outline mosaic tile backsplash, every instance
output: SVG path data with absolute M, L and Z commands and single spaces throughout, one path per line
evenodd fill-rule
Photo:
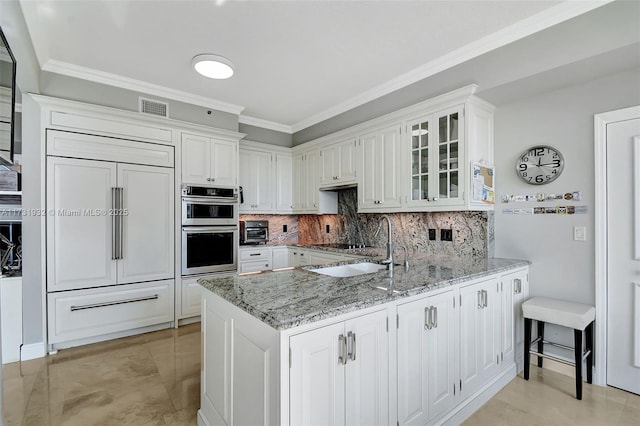
M 423 213 L 397 213 L 388 215 L 392 220 L 393 239 L 396 244 L 405 246 L 410 251 L 429 255 L 493 257 L 493 214 L 489 212 L 427 212 Z M 298 244 L 310 244 L 341 243 L 384 247 L 387 239 L 386 221 L 377 238 L 375 235 L 382 214 L 357 214 L 357 192 L 355 188 L 338 191 L 338 215 L 299 215 L 298 220 Z M 453 241 L 440 241 L 440 229 L 452 229 Z M 436 229 L 436 241 L 430 241 L 428 237 L 428 229 Z M 325 231 L 329 224 L 329 234 Z

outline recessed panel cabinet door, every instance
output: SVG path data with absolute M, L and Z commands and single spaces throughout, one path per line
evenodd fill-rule
M 339 336 L 344 334 L 343 322 L 294 336 L 290 338 L 291 359 L 290 378 L 290 425 L 345 425 L 345 380 L 344 365 L 338 361 L 340 351 Z
M 348 347 L 348 361 L 345 367 L 346 381 L 346 424 L 367 426 L 386 425 L 390 424 L 389 413 L 389 349 L 388 334 L 386 330 L 387 316 L 387 311 L 380 311 L 344 322 Z
M 427 330 L 428 344 L 426 350 L 429 362 L 427 367 L 429 371 L 428 390 L 429 401 L 428 405 L 429 419 L 433 419 L 450 410 L 454 404 L 454 394 L 453 387 L 454 381 L 455 351 L 454 345 L 455 341 L 455 317 L 453 305 L 453 291 L 426 299 L 430 309 L 430 318 L 431 328 Z
M 212 140 L 212 154 L 211 161 L 212 167 L 211 184 L 218 186 L 235 187 L 237 184 L 237 160 L 238 162 L 237 146 L 236 142 L 216 140 Z
M 212 177 L 211 164 L 211 141 L 209 138 L 195 135 L 182 134 L 182 182 L 192 184 L 210 184 L 210 178 Z
M 122 257 L 118 262 L 118 284 L 174 278 L 174 169 L 126 164 L 118 164 L 118 186 L 122 187 L 122 221 L 123 225 L 122 240 Z
M 114 237 L 110 212 L 113 207 L 111 189 L 116 187 L 116 164 L 107 162 L 51 157 L 47 157 L 47 291 L 55 291 L 103 286 L 116 284 L 116 262 L 113 258 Z

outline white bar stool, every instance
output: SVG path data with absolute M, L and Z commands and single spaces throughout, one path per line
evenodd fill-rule
M 592 384 L 593 352 L 593 328 L 595 316 L 595 310 L 594 306 L 541 297 L 534 297 L 521 304 L 525 321 L 524 370 L 524 379 L 529 380 L 530 354 L 538 355 L 538 367 L 542 367 L 543 358 L 548 358 L 566 364 L 575 366 L 576 388 L 576 396 L 577 400 L 582 400 L 582 362 L 586 357 L 587 382 Z M 574 348 L 544 340 L 544 323 L 550 323 L 574 329 Z M 575 362 L 571 362 L 552 356 L 543 353 L 544 344 L 548 344 L 566 349 L 574 350 L 574 356 Z M 537 321 L 538 337 L 531 342 L 531 334 L 532 320 Z M 583 352 L 582 336 L 586 329 L 586 347 Z M 537 343 L 537 351 L 531 351 L 531 345 Z

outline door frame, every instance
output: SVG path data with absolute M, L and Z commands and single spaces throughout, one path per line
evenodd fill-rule
M 607 289 L 608 285 L 607 278 L 607 266 L 608 260 L 607 241 L 608 229 L 607 222 L 608 218 L 607 205 L 607 157 L 606 153 L 607 133 L 607 125 L 640 117 L 640 105 L 627 108 L 606 112 L 594 115 L 595 181 L 594 195 L 595 199 L 595 230 L 594 234 L 595 254 L 595 301 L 596 313 L 595 336 L 595 366 L 594 383 L 603 386 L 607 386 Z

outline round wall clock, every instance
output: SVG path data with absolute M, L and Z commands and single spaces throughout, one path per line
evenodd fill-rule
M 519 176 L 524 182 L 535 185 L 545 184 L 553 181 L 560 176 L 564 167 L 564 160 L 562 154 L 555 148 L 545 145 L 531 147 L 520 155 L 516 162 L 516 170 Z

